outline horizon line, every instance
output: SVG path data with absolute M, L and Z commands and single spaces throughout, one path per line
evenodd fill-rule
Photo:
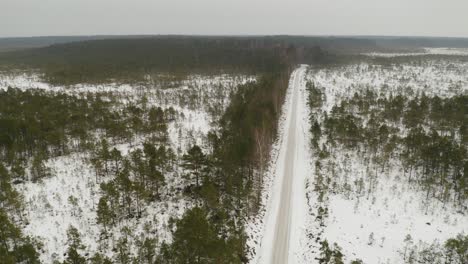
M 0 36 L 0 39 L 9 39 L 32 38 L 42 38 L 65 37 L 156 37 L 160 36 L 201 37 L 277 37 L 281 36 L 298 37 L 312 37 L 335 38 L 405 38 L 434 38 L 457 39 L 467 39 L 468 41 L 468 36 L 450 36 L 432 35 L 434 36 L 426 35 L 371 35 L 373 34 L 367 35 L 368 34 L 360 35 L 346 34 L 342 35 L 338 34 L 185 34 L 172 33 L 168 34 L 94 34 L 72 35 L 34 35 L 12 36 Z

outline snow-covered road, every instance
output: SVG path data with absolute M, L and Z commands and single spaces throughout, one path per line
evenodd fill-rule
M 306 66 L 301 66 L 293 72 L 290 80 L 288 97 L 284 107 L 284 113 L 286 116 L 282 124 L 282 131 L 278 158 L 274 168 L 275 174 L 274 181 L 271 191 L 271 196 L 267 204 L 266 223 L 259 256 L 258 263 L 272 263 L 276 264 L 299 263 L 298 258 L 301 254 L 301 247 L 300 242 L 302 238 L 306 207 L 305 188 L 305 175 L 307 174 L 308 160 L 307 144 L 306 135 L 308 124 L 303 121 L 307 120 L 305 111 L 306 107 L 304 92 L 304 77 L 306 70 Z

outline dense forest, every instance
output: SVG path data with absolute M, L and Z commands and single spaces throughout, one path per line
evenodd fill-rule
M 157 73 L 184 74 L 197 72 L 202 73 L 216 74 L 222 72 L 265 72 L 278 67 L 281 53 L 286 49 L 286 45 L 266 39 L 191 37 L 162 37 L 158 38 L 122 39 L 110 39 L 76 42 L 54 45 L 43 48 L 2 54 L 2 63 L 10 64 L 10 67 L 17 67 L 38 68 L 44 75 L 44 80 L 54 84 L 68 84 L 106 82 L 112 80 L 124 81 L 141 80 L 151 74 Z

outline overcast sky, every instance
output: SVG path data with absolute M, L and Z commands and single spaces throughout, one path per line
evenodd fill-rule
M 25 36 L 74 35 L 191 34 L 228 35 L 258 34 L 262 35 L 279 34 L 310 35 L 368 35 L 443 36 L 468 37 L 468 0 L 229 0 L 54 0 L 0 0 L 0 37 Z

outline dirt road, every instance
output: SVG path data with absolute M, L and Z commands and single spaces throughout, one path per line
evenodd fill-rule
M 298 128 L 297 115 L 299 107 L 298 101 L 300 81 L 304 74 L 304 69 L 300 68 L 293 73 L 292 101 L 290 107 L 292 107 L 292 111 L 290 111 L 289 123 L 286 128 L 287 132 L 285 139 L 287 143 L 283 145 L 283 149 L 280 151 L 285 151 L 285 155 L 278 162 L 284 162 L 281 188 L 281 192 L 278 211 L 276 218 L 276 222 L 272 254 L 271 260 L 273 264 L 286 264 L 288 263 L 291 232 L 291 220 L 293 208 L 292 199 L 293 180 L 295 173 L 295 164 L 297 153 L 297 145 L 296 136 L 300 132 Z

